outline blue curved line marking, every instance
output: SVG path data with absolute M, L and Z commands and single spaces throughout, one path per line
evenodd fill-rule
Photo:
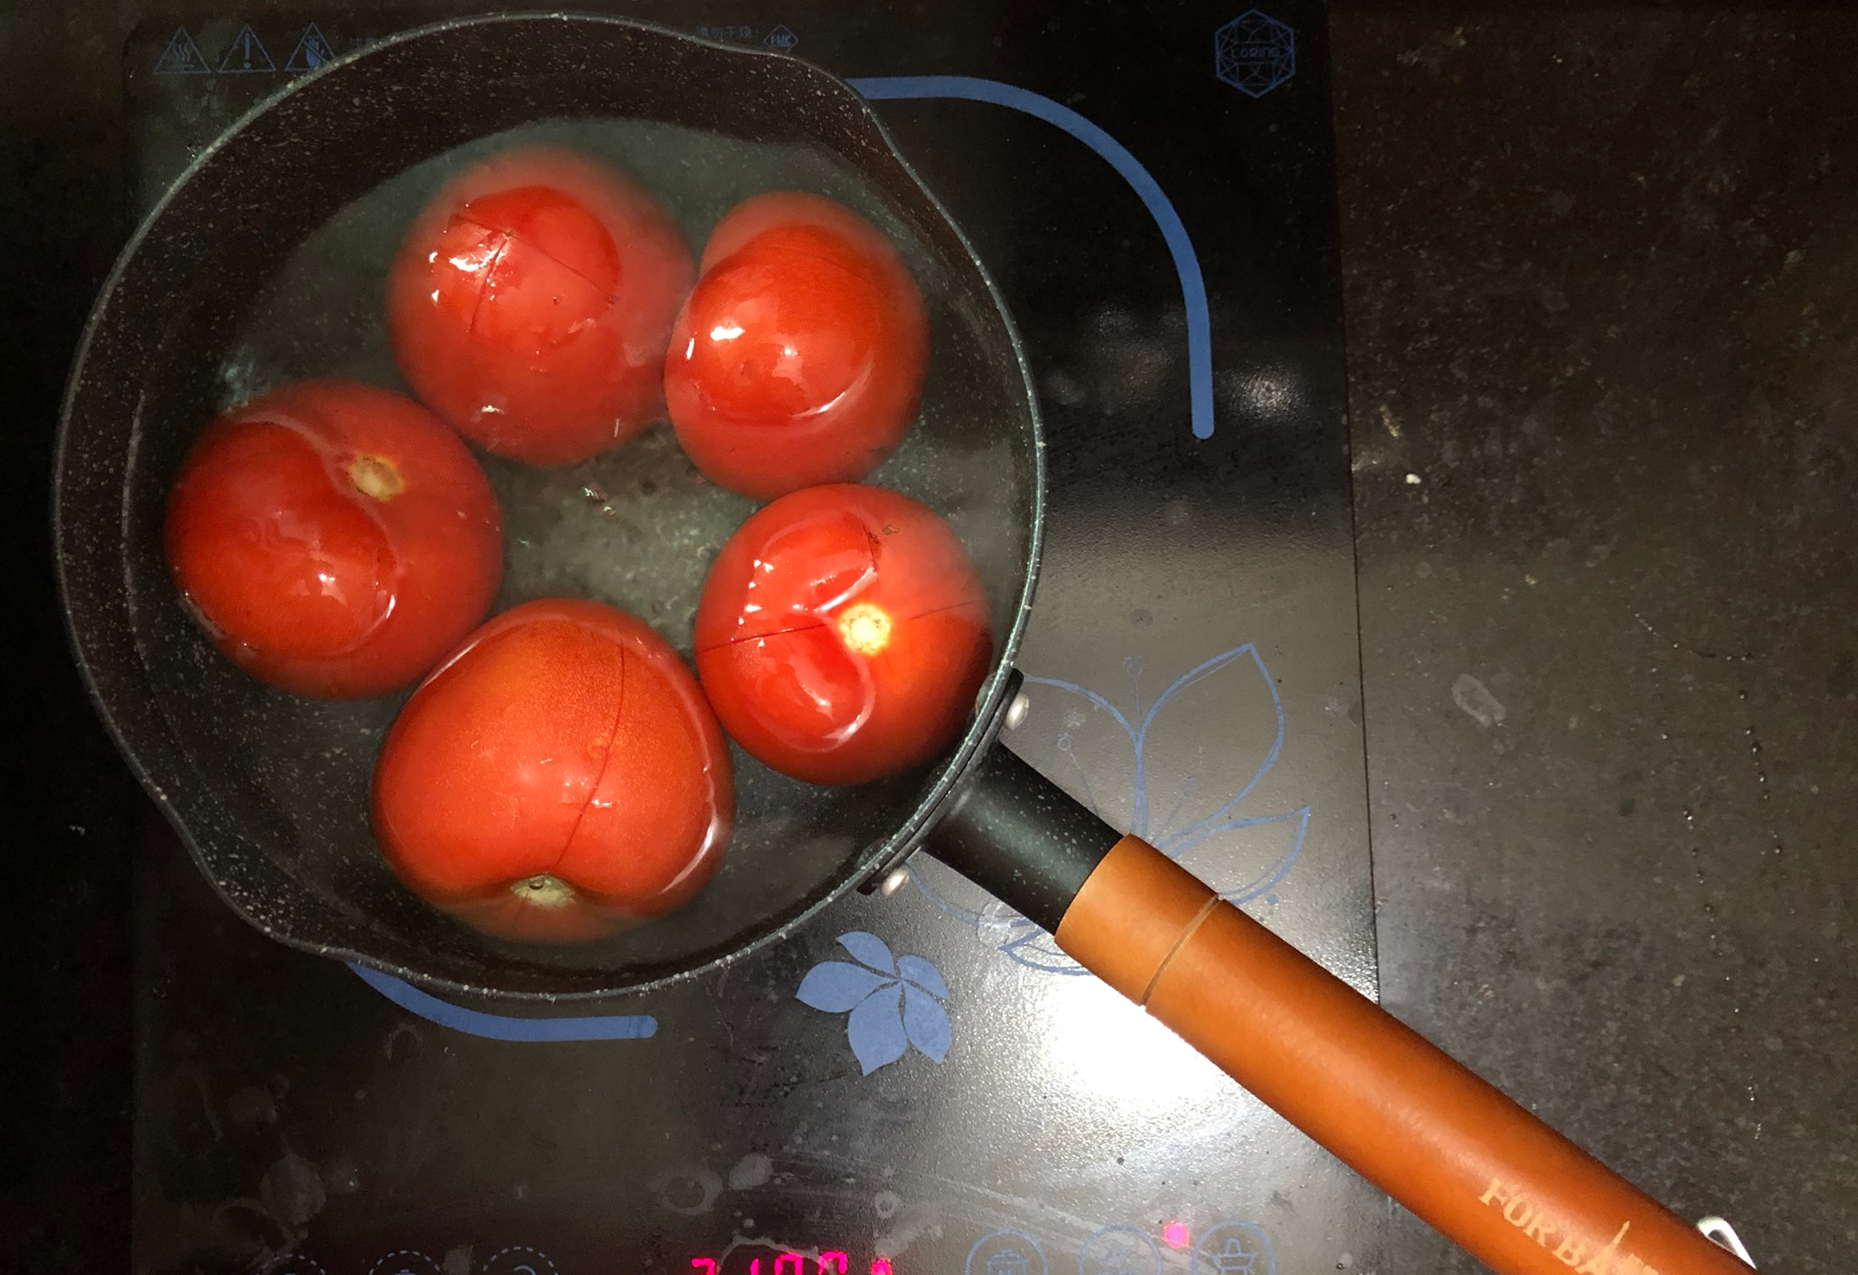
M 1285 737 L 1285 713 L 1281 698 L 1254 644 L 1249 642 L 1202 662 L 1175 680 L 1145 711 L 1139 726 L 1132 726 L 1124 715 L 1098 693 L 1068 680 L 1029 676 L 1023 678 L 1026 685 L 1048 685 L 1077 694 L 1108 712 L 1129 736 L 1135 751 L 1134 810 L 1133 831 L 1152 838 L 1157 846 L 1172 855 L 1203 836 L 1251 793 L 1280 756 Z M 1269 750 L 1248 782 L 1220 808 L 1189 827 L 1172 833 L 1154 832 L 1149 828 L 1145 764 L 1146 736 L 1159 710 L 1184 689 L 1230 662 L 1249 655 L 1271 697 L 1275 719 L 1275 734 Z
M 1174 261 L 1182 288 L 1187 331 L 1192 432 L 1198 440 L 1212 437 L 1214 426 L 1210 318 L 1203 276 L 1189 234 L 1171 202 L 1143 165 L 1106 131 L 1073 110 L 1039 94 L 995 80 L 962 76 L 890 76 L 854 78 L 849 83 L 870 100 L 949 98 L 986 102 L 1009 107 L 1051 123 L 1079 140 L 1100 155 L 1129 183 L 1156 221 Z
M 1304 848 L 1313 810 L 1307 805 L 1275 814 L 1235 816 L 1234 809 L 1251 795 L 1281 755 L 1287 730 L 1283 700 L 1255 644 L 1248 642 L 1202 661 L 1176 679 L 1146 708 L 1127 716 L 1104 696 L 1074 681 L 1027 675 L 1025 683 L 1063 689 L 1106 713 L 1128 739 L 1134 754 L 1133 798 L 1136 806 L 1128 830 L 1146 838 L 1170 858 L 1178 860 L 1185 851 L 1208 838 L 1245 829 L 1289 824 L 1290 840 L 1285 852 L 1248 883 L 1218 885 L 1220 896 L 1237 906 L 1268 896 L 1289 875 Z M 1238 661 L 1248 660 L 1271 699 L 1274 730 L 1271 744 L 1257 768 L 1236 793 L 1213 812 L 1183 829 L 1168 831 L 1188 797 L 1185 791 L 1159 828 L 1153 824 L 1146 791 L 1147 737 L 1164 707 L 1205 678 Z M 998 949 L 1020 964 L 1049 973 L 1082 974 L 1086 972 L 1059 953 L 1041 947 L 1047 935 L 1024 916 L 1010 914 L 1004 918 L 1010 935 Z M 980 930 L 984 915 L 945 898 L 921 875 L 913 872 L 910 878 L 936 909 L 959 922 Z M 1071 758 L 1090 793 L 1088 778 L 1074 753 Z M 1070 752 L 1060 735 L 1060 750 Z
M 498 1040 L 523 1043 L 642 1039 L 653 1037 L 657 1031 L 658 1021 L 651 1015 L 627 1015 L 544 1018 L 523 1018 L 498 1015 L 457 1006 L 426 993 L 397 977 L 350 962 L 353 972 L 396 1006 L 426 1020 L 469 1035 Z
M 1270 816 L 1238 821 L 1221 827 L 1235 829 L 1240 827 L 1279 822 L 1294 816 L 1298 821 L 1296 833 L 1290 850 L 1267 876 L 1253 885 L 1237 892 L 1223 895 L 1226 900 L 1236 906 L 1249 902 L 1267 894 L 1285 878 L 1297 860 L 1303 847 L 1311 815 L 1311 808 L 1305 805 L 1290 815 Z
M 1137 739 L 1138 733 L 1130 724 L 1124 714 L 1101 694 L 1073 682 L 1027 674 L 1022 676 L 1023 685 L 1049 685 L 1070 691 L 1086 699 L 1109 714 L 1133 741 Z
M 1181 845 L 1197 839 L 1214 823 L 1223 818 L 1236 806 L 1247 797 L 1273 766 L 1281 753 L 1286 733 L 1285 711 L 1275 681 L 1270 675 L 1253 643 L 1246 643 L 1230 655 L 1235 659 L 1242 655 L 1249 655 L 1271 697 L 1275 719 L 1274 737 L 1270 748 L 1250 779 L 1236 794 L 1216 811 L 1195 824 L 1170 835 L 1167 842 L 1171 845 Z M 1221 662 L 1215 657 L 1185 674 L 1163 694 L 1164 699 L 1204 676 Z M 1153 707 L 1143 723 L 1142 732 L 1145 737 L 1153 712 Z

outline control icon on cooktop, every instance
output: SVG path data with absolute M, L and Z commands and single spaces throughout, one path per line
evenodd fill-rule
M 552 1261 L 538 1249 L 518 1244 L 503 1248 L 488 1256 L 482 1268 L 482 1275 L 558 1275 L 558 1270 Z
M 1239 1221 L 1227 1221 L 1210 1228 L 1202 1238 L 1195 1251 L 1195 1275 L 1274 1275 L 1275 1263 L 1271 1246 L 1263 1231 L 1254 1225 Z
M 965 1267 L 965 1275 L 1049 1275 L 1043 1252 L 1031 1237 L 1017 1231 L 1001 1230 L 982 1236 L 970 1250 Z

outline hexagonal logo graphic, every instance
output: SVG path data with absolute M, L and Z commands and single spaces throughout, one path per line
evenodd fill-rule
M 1289 80 L 1295 73 L 1295 33 L 1291 27 L 1255 9 L 1246 12 L 1218 29 L 1215 36 L 1216 75 L 1220 79 L 1256 99 Z

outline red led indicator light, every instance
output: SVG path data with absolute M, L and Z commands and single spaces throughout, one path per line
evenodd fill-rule
M 874 1258 L 870 1267 L 870 1275 L 893 1275 L 892 1263 L 888 1257 L 880 1255 Z
M 1191 1241 L 1191 1233 L 1189 1229 L 1184 1223 L 1177 1221 L 1170 1221 L 1162 1227 L 1162 1238 L 1169 1247 L 1178 1250 L 1187 1248 Z

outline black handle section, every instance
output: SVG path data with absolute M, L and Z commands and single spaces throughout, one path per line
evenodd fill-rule
M 931 853 L 1048 931 L 1055 931 L 1077 892 L 1122 835 L 1021 760 L 998 741 L 983 755 L 952 807 L 929 834 L 925 844 Z

